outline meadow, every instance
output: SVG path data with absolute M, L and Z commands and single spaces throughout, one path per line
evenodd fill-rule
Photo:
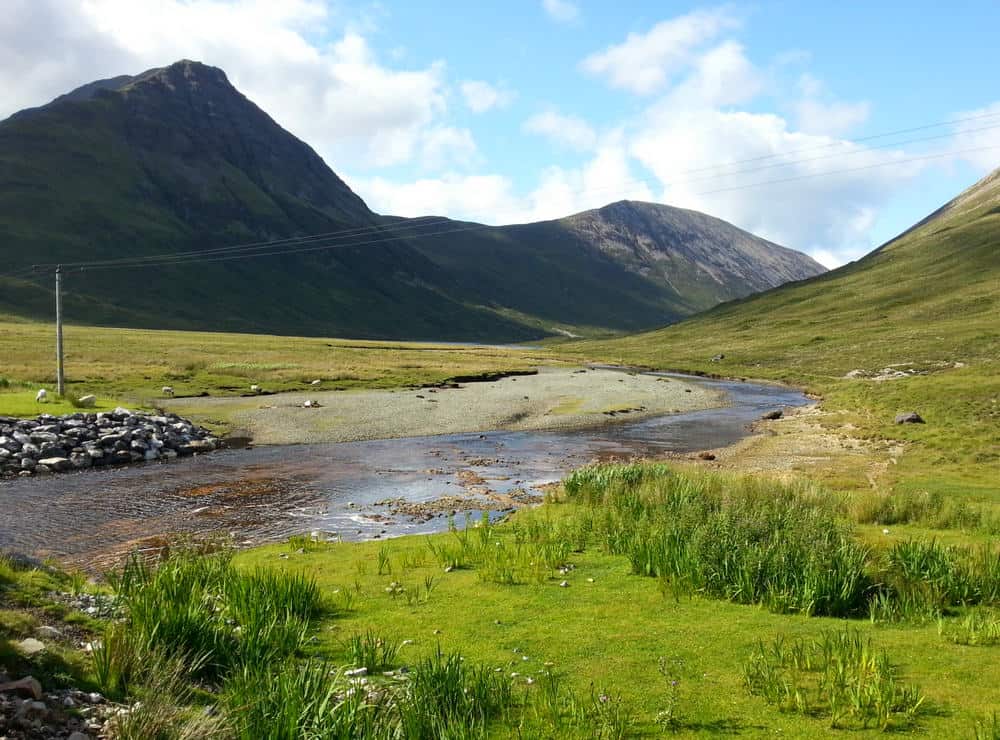
M 586 467 L 568 476 L 541 508 L 522 511 L 501 523 L 459 519 L 442 535 L 353 543 L 330 541 L 318 533 L 239 553 L 214 543 L 195 552 L 181 548 L 156 568 L 134 560 L 106 581 L 118 618 L 90 625 L 100 636 L 90 661 L 75 664 L 73 677 L 137 708 L 117 721 L 118 738 L 466 737 L 591 737 L 769 735 L 812 737 L 832 732 L 864 737 L 890 731 L 934 737 L 995 738 L 1000 662 L 1000 550 L 991 544 L 949 545 L 887 532 L 874 542 L 859 533 L 856 501 L 809 483 L 711 473 L 654 462 Z M 0 570 L 0 600 L 24 599 L 20 583 L 54 578 L 4 565 Z M 9 640 L 27 630 L 8 621 L 0 631 L 0 655 L 11 653 Z
M 545 360 L 548 353 L 486 346 L 466 346 L 195 332 L 104 328 L 69 325 L 65 330 L 67 393 L 96 394 L 103 401 L 138 407 L 149 406 L 161 398 L 164 385 L 174 388 L 174 397 L 249 395 L 251 385 L 260 385 L 264 391 L 342 390 L 420 386 L 444 382 L 454 377 L 472 377 L 530 368 Z M 9 319 L 0 321 L 0 414 L 25 415 L 66 412 L 66 405 L 36 406 L 33 395 L 39 386 L 55 393 L 54 327 L 44 323 Z

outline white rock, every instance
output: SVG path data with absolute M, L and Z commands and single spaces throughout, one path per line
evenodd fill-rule
M 34 638 L 26 638 L 15 644 L 17 651 L 26 657 L 30 657 L 45 651 L 46 647 L 44 643 Z

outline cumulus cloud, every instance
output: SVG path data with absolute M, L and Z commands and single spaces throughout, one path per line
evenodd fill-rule
M 792 105 L 799 128 L 813 134 L 840 136 L 845 134 L 868 119 L 870 112 L 870 105 L 867 101 L 851 102 L 833 100 L 822 81 L 808 74 L 803 74 L 798 82 L 802 97 Z
M 624 42 L 611 46 L 584 59 L 581 65 L 583 70 L 592 75 L 604 78 L 611 86 L 642 95 L 649 95 L 665 87 L 676 74 L 688 66 L 700 48 L 723 32 L 740 26 L 738 18 L 727 8 L 701 10 L 658 23 L 646 33 L 630 33 Z
M 385 166 L 419 160 L 434 150 L 447 106 L 447 86 L 443 61 L 412 69 L 396 69 L 381 62 L 359 30 L 343 31 L 333 44 L 319 46 L 308 40 L 334 21 L 327 4 L 318 0 L 286 0 L 278 4 L 261 0 L 88 0 L 73 4 L 57 0 L 9 0 L 0 16 L 0 62 L 5 90 L 0 116 L 49 100 L 75 86 L 94 80 L 164 65 L 187 56 L 225 69 L 235 85 L 296 135 L 308 141 L 334 164 Z M 370 28 L 371 19 L 353 27 Z
M 841 263 L 857 257 L 872 248 L 867 238 L 879 208 L 886 202 L 890 194 L 921 172 L 921 163 L 906 163 L 903 151 L 874 150 L 840 139 L 793 130 L 785 119 L 777 115 L 723 110 L 671 111 L 654 110 L 642 121 L 632 141 L 631 154 L 657 177 L 662 186 L 661 197 L 670 204 L 702 210 L 765 237 L 823 258 L 826 264 Z M 706 169 L 705 162 L 722 165 Z
M 569 0 L 542 0 L 542 6 L 547 15 L 552 19 L 561 23 L 569 23 L 578 19 L 579 15 L 579 9 L 577 5 Z
M 469 80 L 461 83 L 460 89 L 468 108 L 475 113 L 483 113 L 493 109 L 506 107 L 514 99 L 514 93 L 507 88 L 495 86 L 485 81 Z
M 594 148 L 597 142 L 597 133 L 582 117 L 561 114 L 554 111 L 548 111 L 534 115 L 523 124 L 522 129 L 526 132 L 539 135 L 547 138 L 557 145 L 564 146 L 581 151 L 588 151 Z
M 432 170 L 442 169 L 455 165 L 464 168 L 473 167 L 481 162 L 481 157 L 471 132 L 467 129 L 463 129 L 447 126 L 441 126 L 425 131 L 422 136 L 422 162 L 425 168 Z
M 578 168 L 551 167 L 542 171 L 538 183 L 529 193 L 519 194 L 510 178 L 499 174 L 475 175 L 448 174 L 433 178 L 422 178 L 409 182 L 399 182 L 380 177 L 348 177 L 347 182 L 378 212 L 409 216 L 445 214 L 453 218 L 494 225 L 556 219 L 576 212 L 599 207 L 618 199 L 653 200 L 654 194 L 650 187 L 635 177 L 621 132 L 612 132 L 600 143 L 590 159 Z
M 954 125 L 954 149 L 965 152 L 959 156 L 974 167 L 984 173 L 990 172 L 1000 166 L 1000 128 L 993 128 L 1000 124 L 1000 100 L 980 109 L 957 113 L 954 119 L 970 119 Z M 976 149 L 981 151 L 966 151 Z

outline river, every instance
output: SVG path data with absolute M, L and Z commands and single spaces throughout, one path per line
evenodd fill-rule
M 109 566 L 131 548 L 157 547 L 166 535 L 227 533 L 240 545 L 256 544 L 316 530 L 347 540 L 439 531 L 447 526 L 447 513 L 414 517 L 394 509 L 386 500 L 422 502 L 473 496 L 474 503 L 453 505 L 457 509 L 506 509 L 494 501 L 538 498 L 543 486 L 558 480 L 568 471 L 592 461 L 646 457 L 732 445 L 748 433 L 748 425 L 766 411 L 810 403 L 801 392 L 777 386 L 676 376 L 726 393 L 729 406 L 575 431 L 496 432 L 431 436 L 331 444 L 256 447 L 155 464 L 0 482 L 0 548 L 95 570 Z

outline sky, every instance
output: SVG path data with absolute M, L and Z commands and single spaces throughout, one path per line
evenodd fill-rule
M 502 3 L 305 0 L 5 0 L 0 20 L 0 119 L 93 80 L 142 71 L 186 58 L 221 67 L 240 90 L 314 150 L 377 212 L 406 216 L 440 215 L 498 225 L 554 218 L 628 198 L 700 210 L 810 255 L 830 268 L 856 259 L 900 232 L 1000 165 L 1000 78 L 996 73 L 997 2 L 866 2 L 810 3 L 774 0 L 713 4 L 661 1 L 512 0 Z

